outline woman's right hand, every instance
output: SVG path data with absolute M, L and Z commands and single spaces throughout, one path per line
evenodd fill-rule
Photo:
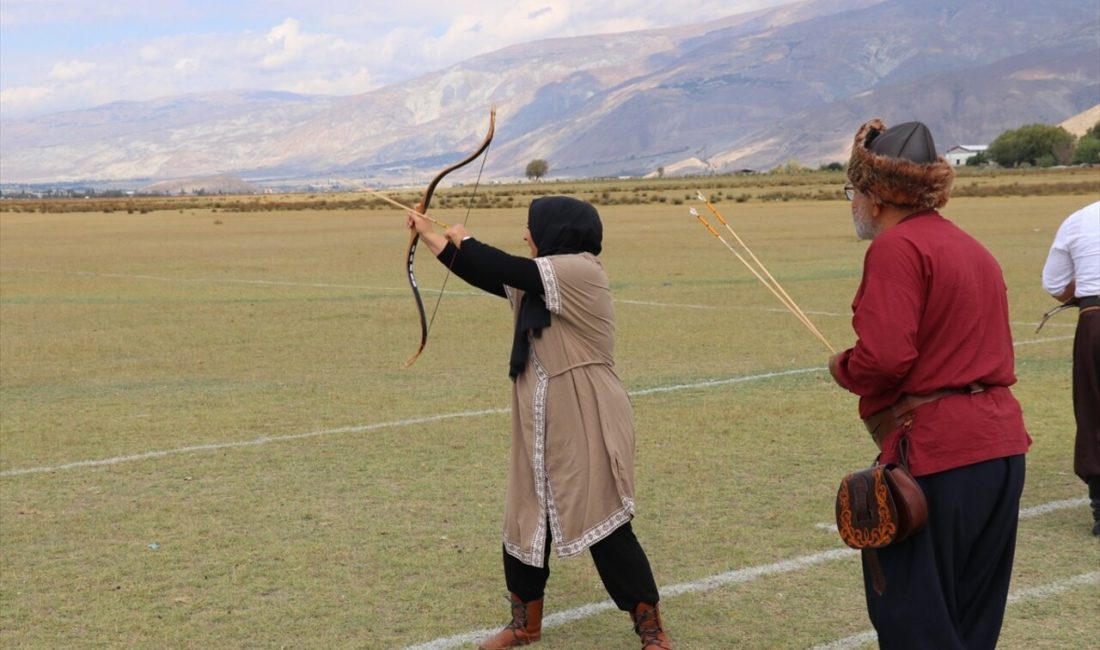
M 462 241 L 468 236 L 464 225 L 460 223 L 451 226 L 445 230 L 444 235 L 455 247 L 461 249 Z

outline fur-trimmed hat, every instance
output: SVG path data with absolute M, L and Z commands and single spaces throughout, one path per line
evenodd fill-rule
M 859 129 L 855 137 L 847 173 L 848 178 L 854 187 L 861 191 L 872 195 L 882 202 L 902 207 L 925 209 L 942 207 L 948 201 L 954 178 L 954 171 L 945 158 L 937 156 L 931 133 L 925 125 L 919 122 L 909 122 L 887 129 L 882 121 L 876 118 L 864 123 Z

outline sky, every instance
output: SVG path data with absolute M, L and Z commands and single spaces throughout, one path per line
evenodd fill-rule
M 791 2 L 783 0 L 297 0 L 0 0 L 0 119 L 14 119 L 91 107 L 117 101 L 140 101 L 186 94 L 228 90 L 273 90 L 326 95 L 353 95 L 425 74 L 503 47 L 548 38 L 628 31 L 695 23 Z

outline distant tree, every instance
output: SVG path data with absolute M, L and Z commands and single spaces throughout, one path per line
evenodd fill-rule
M 1100 164 L 1100 121 L 1092 127 L 1078 140 L 1072 160 L 1072 164 Z
M 1041 124 L 1028 124 L 1017 129 L 1004 132 L 991 143 L 987 151 L 988 157 L 1002 166 L 1009 167 L 1019 166 L 1025 163 L 1032 166 L 1049 166 L 1053 164 L 1065 164 L 1070 162 L 1073 151 L 1073 135 L 1060 126 L 1052 126 Z
M 525 171 L 525 175 L 529 179 L 537 181 L 548 173 L 549 169 L 549 163 L 543 159 L 533 159 L 528 164 Z
M 657 172 L 658 178 L 663 178 L 663 177 L 665 173 L 665 168 L 662 166 L 658 166 L 656 172 Z
M 819 169 L 822 171 L 841 171 L 845 170 L 846 166 L 839 162 L 834 161 L 826 164 L 822 164 Z
M 796 160 L 791 160 L 786 163 L 773 168 L 769 173 L 776 174 L 799 174 L 810 170 L 803 166 Z
M 980 166 L 989 164 L 989 159 L 985 152 L 979 152 L 968 158 L 965 163 L 966 166 Z

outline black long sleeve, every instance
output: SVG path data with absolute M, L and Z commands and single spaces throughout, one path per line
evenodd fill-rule
M 541 276 L 534 260 L 510 254 L 472 238 L 463 240 L 461 250 L 449 242 L 436 258 L 445 266 L 449 266 L 454 273 L 468 283 L 487 292 L 504 297 L 504 285 L 541 295 L 544 291 Z

